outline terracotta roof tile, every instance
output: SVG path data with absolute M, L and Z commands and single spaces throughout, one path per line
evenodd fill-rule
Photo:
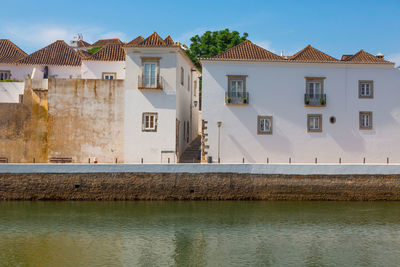
M 164 40 L 165 44 L 169 45 L 173 45 L 174 43 L 174 42 L 169 34 Z
M 361 50 L 355 54 L 344 58 L 342 56 L 342 60 L 346 62 L 357 63 L 371 63 L 390 64 L 394 64 L 391 62 L 387 61 L 382 58 L 379 58 L 371 54 L 364 51 L 365 50 Z
M 84 50 L 81 50 L 81 49 L 77 51 L 79 55 L 80 55 L 82 59 L 84 59 L 91 56 L 93 55 L 88 52 Z
M 105 46 L 97 52 L 92 55 L 88 57 L 84 58 L 84 60 L 93 61 L 125 61 L 125 53 L 123 48 L 122 45 L 116 44 L 111 44 Z
M 64 42 L 65 41 L 59 40 L 41 49 L 18 61 L 18 63 L 24 64 L 37 65 L 44 65 L 77 66 L 81 66 L 81 57 L 79 53 L 78 53 Z
M 26 53 L 8 39 L 0 39 L 0 63 L 14 63 L 27 55 Z
M 110 44 L 118 44 L 122 45 L 123 43 L 122 41 L 117 38 L 113 38 L 111 39 L 101 39 L 92 44 L 92 46 L 104 46 Z
M 134 41 L 132 41 L 126 46 L 135 47 L 168 47 L 179 46 L 179 43 L 177 43 L 173 42 L 172 38 L 169 36 L 164 40 L 155 32 L 145 39 L 143 41 L 139 42 L 131 43 Z
M 78 48 L 82 48 L 89 47 L 92 45 L 89 43 L 84 41 L 84 40 L 80 40 L 77 42 Z
M 127 46 L 133 46 L 138 44 L 144 41 L 144 38 L 142 36 L 138 36 L 138 37 L 134 39 L 128 43 L 127 42 Z
M 334 62 L 338 61 L 337 59 L 330 56 L 314 48 L 310 45 L 309 45 L 305 47 L 305 48 L 293 55 L 288 58 L 290 61 L 311 62 Z
M 281 57 L 259 46 L 258 46 L 247 40 L 243 42 L 214 57 L 210 58 L 202 58 L 208 60 L 244 60 L 265 61 L 283 61 L 285 60 Z

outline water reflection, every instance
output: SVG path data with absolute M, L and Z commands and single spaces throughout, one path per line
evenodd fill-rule
M 273 265 L 282 266 L 396 266 L 400 260 L 400 202 L 180 202 L 0 202 L 0 266 L 269 266 Z

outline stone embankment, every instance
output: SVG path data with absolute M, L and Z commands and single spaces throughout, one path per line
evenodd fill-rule
M 297 165 L 204 165 L 183 164 L 179 165 L 40 165 L 19 165 L 5 164 L 0 166 L 0 200 L 7 200 L 351 200 L 355 201 L 364 200 L 400 200 L 400 166 L 369 166 Z

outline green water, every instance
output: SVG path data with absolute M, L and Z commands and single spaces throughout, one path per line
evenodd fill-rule
M 174 202 L 0 202 L 0 266 L 400 266 L 400 202 L 220 202 Z

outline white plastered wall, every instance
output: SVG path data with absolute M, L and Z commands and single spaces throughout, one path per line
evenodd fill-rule
M 221 120 L 220 160 L 225 163 L 238 163 L 244 161 L 250 163 L 267 163 L 267 157 L 270 163 L 288 163 L 290 157 L 293 163 L 313 163 L 317 157 L 318 163 L 338 163 L 340 157 L 343 163 L 362 163 L 365 156 L 367 163 L 386 163 L 387 158 L 392 162 L 400 163 L 400 150 L 398 146 L 400 133 L 400 71 L 389 66 L 367 65 L 323 64 L 251 63 L 203 62 L 203 103 L 202 116 L 208 123 L 209 155 L 216 163 L 218 156 L 218 131 L 217 122 Z M 246 82 L 249 99 L 249 105 L 225 105 L 225 94 L 228 84 L 226 75 L 248 75 Z M 327 95 L 327 107 L 304 107 L 305 77 L 327 77 L 324 81 L 324 91 Z M 258 115 L 273 116 L 273 135 L 257 135 L 257 119 Z M 374 99 L 359 99 L 358 94 L 358 80 L 374 80 Z M 307 114 L 322 114 L 322 133 L 307 133 Z M 359 130 L 359 111 L 373 111 L 373 130 Z M 333 125 L 329 120 L 333 115 L 337 120 Z
M 134 51 L 128 50 L 126 54 L 126 65 L 125 92 L 125 108 L 124 131 L 124 157 L 126 163 L 140 163 L 143 158 L 143 163 L 160 163 L 162 151 L 175 151 L 176 96 L 176 53 L 170 53 L 169 49 L 143 49 Z M 144 89 L 138 89 L 138 76 L 142 74 L 142 61 L 141 57 L 160 57 L 160 74 L 164 81 L 164 90 Z M 146 132 L 142 131 L 142 114 L 145 112 L 153 112 L 157 113 L 157 132 Z M 170 163 L 175 162 L 174 153 L 171 153 Z
M 125 61 L 82 61 L 82 65 L 81 74 L 83 79 L 102 79 L 102 74 L 105 73 L 116 73 L 116 79 L 125 79 Z

